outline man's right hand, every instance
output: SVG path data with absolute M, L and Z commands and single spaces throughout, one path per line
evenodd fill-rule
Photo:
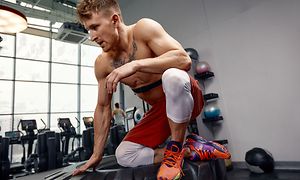
M 102 156 L 100 156 L 100 158 L 95 156 L 94 153 L 87 162 L 82 166 L 78 168 L 74 171 L 72 175 L 74 176 L 82 174 L 88 169 L 92 167 L 94 172 L 96 167 L 99 164 L 102 159 Z

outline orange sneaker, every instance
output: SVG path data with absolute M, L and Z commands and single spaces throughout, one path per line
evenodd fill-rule
M 216 159 L 220 158 L 225 159 L 229 159 L 231 156 L 227 149 L 222 145 L 218 143 L 211 141 L 207 141 L 205 140 L 201 137 L 197 135 L 194 134 L 192 135 L 186 139 L 186 141 L 184 145 L 185 148 L 189 148 L 191 152 L 191 154 L 189 157 L 189 159 L 193 161 L 206 160 Z
M 157 177 L 158 180 L 176 180 L 180 179 L 183 173 L 182 169 L 184 154 L 185 149 L 183 149 L 182 150 L 181 145 L 179 142 L 171 141 L 168 144 L 166 149 L 164 153 L 164 157 L 158 172 Z

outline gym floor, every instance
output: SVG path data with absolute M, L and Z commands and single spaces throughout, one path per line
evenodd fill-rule
M 251 173 L 248 169 L 236 169 L 236 168 L 232 170 L 227 172 L 227 174 L 228 180 L 300 180 L 300 170 L 274 170 L 272 173 L 258 174 Z

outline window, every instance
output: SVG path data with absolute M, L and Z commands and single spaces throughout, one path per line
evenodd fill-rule
M 94 68 L 90 67 L 81 67 L 81 83 L 84 84 L 93 84 L 97 85 L 97 80 L 94 73 Z
M 55 62 L 65 63 L 72 64 L 78 64 L 78 45 L 55 40 L 52 40 L 52 61 Z
M 23 58 L 36 60 L 49 61 L 50 49 L 50 45 L 49 38 L 45 38 L 43 37 L 37 36 L 21 33 L 17 33 L 17 47 L 16 56 L 19 58 Z
M 11 114 L 12 112 L 12 107 L 13 89 L 13 85 L 12 81 L 1 81 L 0 79 L 0 110 L 0 114 Z
M 14 43 L 15 45 L 15 36 L 3 34 L 0 33 L 0 35 L 3 39 L 1 43 L 0 41 L 0 55 L 3 56 L 7 56 L 11 57 L 14 56 L 15 48 Z
M 82 44 L 84 45 L 81 45 L 81 65 L 90 66 L 94 66 L 94 63 L 97 57 L 102 53 L 102 49 L 99 47 L 87 45 Z
M 51 99 L 51 111 L 54 112 L 77 112 L 78 110 L 77 103 L 78 105 L 78 86 L 76 85 L 55 84 L 54 84 L 52 84 Z
M 16 82 L 15 87 L 15 113 L 40 113 L 47 112 L 48 110 L 48 83 L 44 83 L 26 82 Z
M 73 65 L 66 65 L 53 63 L 52 66 L 52 82 L 72 83 L 78 83 L 78 67 Z
M 12 80 L 13 78 L 13 69 L 14 63 L 12 58 L 8 58 L 0 57 L 0 79 L 8 79 Z
M 93 86 L 81 85 L 81 105 L 80 110 L 83 111 L 94 111 L 96 106 L 98 95 L 98 86 Z
M 10 115 L 0 115 L 0 125 L 1 129 L 0 130 L 0 134 L 1 136 L 5 136 L 5 132 L 8 131 L 10 131 L 12 128 L 12 116 Z
M 49 63 L 45 62 L 41 62 L 24 60 L 17 59 L 16 64 L 16 79 L 19 80 L 38 81 L 43 81 L 48 82 L 49 78 Z

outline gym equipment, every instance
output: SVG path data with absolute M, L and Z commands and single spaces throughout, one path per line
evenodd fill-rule
M 143 113 L 141 109 L 137 109 L 134 113 L 134 118 L 135 124 L 138 124 L 143 117 L 144 115 L 144 111 Z
M 44 129 L 37 129 L 36 119 L 30 119 L 28 120 L 20 120 L 17 127 L 18 131 L 11 131 L 5 132 L 5 136 L 9 138 L 11 144 L 21 144 L 23 148 L 23 155 L 21 163 L 12 163 L 9 170 L 10 174 L 19 174 L 14 177 L 21 177 L 30 174 L 48 169 L 48 166 L 44 165 L 56 159 L 51 156 L 45 160 L 43 160 L 43 154 L 48 155 L 50 151 L 55 151 L 55 145 L 48 145 L 46 140 L 42 142 L 39 139 L 40 134 L 50 132 L 49 129 L 46 129 L 46 125 L 42 119 L 41 120 L 44 125 Z M 33 144 L 36 139 L 38 139 L 34 153 L 32 151 Z M 25 155 L 25 144 L 28 144 L 27 158 Z M 22 134 L 24 130 L 26 134 Z M 46 166 L 47 168 L 42 169 Z M 59 167 L 58 165 L 54 167 Z M 59 143 L 59 138 L 58 141 Z M 24 170 L 25 167 L 25 172 Z
M 115 154 L 115 151 L 116 149 L 122 141 L 126 134 L 125 130 L 124 125 L 115 125 L 110 128 L 110 132 L 107 147 L 107 155 L 111 155 Z
M 135 107 L 130 107 L 132 108 L 127 108 L 125 111 L 126 115 L 125 122 L 125 131 L 127 132 L 133 128 L 142 118 L 144 115 L 143 111 L 139 109 L 138 109 Z
M 82 143 L 83 151 L 81 154 L 81 161 L 89 159 L 92 154 L 93 154 L 94 138 L 94 134 L 93 121 L 94 121 L 93 117 L 83 117 L 84 125 L 85 123 L 86 130 L 83 131 L 82 136 Z M 112 126 L 110 129 L 110 131 L 107 142 L 104 149 L 104 155 L 110 155 L 114 154 L 117 147 L 123 138 L 125 136 L 119 135 L 121 130 L 124 132 L 124 126 Z M 122 139 L 119 138 L 122 137 Z
M 88 160 L 93 153 L 94 139 L 94 128 L 90 127 L 83 131 L 82 136 L 82 143 L 83 151 L 81 155 L 81 160 Z
M 256 147 L 246 152 L 245 158 L 246 164 L 250 171 L 254 173 L 265 173 L 272 172 L 274 169 L 274 160 L 272 154 L 263 148 Z
M 185 50 L 190 57 L 191 59 L 198 60 L 199 56 L 197 50 L 196 50 L 193 48 L 185 48 Z
M 38 129 L 37 126 L 36 121 L 35 119 L 23 120 L 21 119 L 19 123 L 18 128 L 19 130 L 19 125 L 21 125 L 21 129 L 26 132 L 26 135 L 22 137 L 21 136 L 22 142 L 23 145 L 27 140 L 28 148 L 27 158 L 25 161 L 25 154 L 23 154 L 22 165 L 23 163 L 26 170 L 26 171 L 25 175 L 33 173 L 39 171 L 38 166 L 38 159 L 39 157 L 35 150 L 34 154 L 32 151 L 34 141 L 38 138 L 37 137 L 38 133 L 49 131 L 50 130 L 46 128 L 46 126 L 45 122 L 41 119 L 40 119 L 43 124 L 44 124 L 44 128 L 42 129 Z M 33 171 L 31 170 L 34 169 Z
M 22 129 L 22 130 L 26 132 L 26 136 L 24 136 L 23 135 L 22 140 L 26 142 L 26 140 L 28 144 L 27 157 L 29 157 L 32 153 L 33 143 L 36 138 L 36 134 L 35 134 L 34 130 L 37 130 L 37 127 L 36 120 L 32 119 L 28 120 L 20 120 L 19 123 L 18 128 L 20 124 Z M 24 163 L 25 157 L 23 156 L 24 160 L 23 158 L 22 163 Z
M 4 180 L 9 178 L 10 162 L 8 157 L 9 145 L 9 138 L 0 136 L 0 169 L 0 179 L 2 179 Z
M 93 117 L 83 117 L 83 120 L 86 128 L 94 127 L 93 126 L 93 121 L 94 121 Z
M 136 107 L 130 107 L 132 108 L 127 108 L 125 111 L 126 115 L 125 122 L 125 131 L 127 132 L 132 129 L 135 125 L 134 116 L 135 110 L 136 112 Z
M 36 120 L 35 119 L 23 120 L 21 119 L 18 124 L 17 127 L 17 131 L 11 131 L 5 132 L 5 136 L 9 138 L 10 139 L 9 144 L 13 145 L 14 144 L 18 144 L 22 145 L 23 153 L 23 158 L 22 156 L 21 162 L 16 162 L 11 164 L 10 169 L 10 173 L 14 174 L 19 173 L 23 171 L 25 167 L 25 164 L 29 164 L 26 161 L 31 157 L 34 140 L 36 139 L 36 133 L 33 131 L 37 130 Z M 28 144 L 27 149 L 27 158 L 26 155 L 25 148 L 25 144 Z M 23 134 L 22 130 L 26 132 Z M 20 128 L 21 125 L 21 130 Z
M 207 104 L 204 109 L 204 116 L 207 118 L 211 118 L 218 117 L 221 113 L 221 111 L 217 105 L 212 103 L 213 104 Z
M 53 173 L 49 175 L 44 176 L 46 180 L 63 179 L 67 180 L 69 179 L 73 180 L 88 179 L 107 179 L 111 180 L 126 179 L 156 179 L 157 172 L 161 164 L 159 164 L 140 166 L 133 168 L 128 168 L 122 167 L 117 164 L 115 156 L 107 156 L 102 159 L 100 164 L 96 168 L 95 173 L 90 170 L 84 174 L 79 176 L 72 177 L 71 175 L 75 168 L 81 166 L 84 162 L 79 164 L 75 164 Z M 227 178 L 225 165 L 222 159 L 207 161 L 198 162 L 194 162 L 187 160 L 184 161 L 183 170 L 184 175 L 181 180 L 226 180 Z M 32 176 L 31 179 L 38 179 L 38 174 Z
M 59 118 L 58 120 L 58 124 L 59 126 L 62 130 L 61 134 L 62 138 L 63 154 L 64 155 L 63 160 L 63 165 L 66 165 L 70 163 L 68 162 L 76 162 L 83 161 L 89 159 L 93 152 L 93 146 L 94 142 L 93 139 L 94 135 L 93 122 L 93 118 L 91 117 L 86 117 L 84 118 L 83 118 L 85 125 L 87 129 L 83 131 L 83 135 L 77 134 L 69 118 Z M 79 147 L 74 150 L 74 142 L 75 138 L 79 139 L 82 138 L 82 147 Z M 72 147 L 70 154 L 68 149 L 69 143 L 70 138 L 73 138 Z
M 61 130 L 62 146 L 62 151 L 64 156 L 69 154 L 69 142 L 70 138 L 79 137 L 77 136 L 76 135 L 76 131 L 69 118 L 58 118 L 58 126 Z M 73 138 L 73 144 L 74 142 L 75 138 L 74 140 Z M 74 143 L 72 146 L 73 147 Z
M 196 66 L 196 71 L 194 71 L 198 74 L 201 74 L 207 72 L 209 72 L 211 70 L 210 66 L 207 62 L 203 61 L 199 61 Z
M 187 129 L 189 133 L 193 133 L 199 135 L 198 127 L 197 122 L 197 121 L 198 120 L 194 119 L 190 121 L 188 126 Z
M 63 163 L 63 155 L 60 149 L 60 134 L 53 131 L 46 131 L 39 134 L 38 133 L 37 140 L 37 152 L 36 156 L 38 157 L 38 164 L 39 165 L 35 166 L 35 171 L 41 172 L 44 171 L 57 168 L 62 167 Z
M 15 162 L 10 164 L 10 167 L 9 172 L 13 174 L 15 173 L 19 173 L 20 172 L 25 168 L 23 164 L 24 164 L 25 158 L 25 147 L 23 142 L 21 139 L 21 131 L 8 131 L 6 132 L 5 133 L 5 137 L 9 139 L 9 145 L 20 144 L 22 146 L 23 152 L 23 156 L 21 160 L 21 162 Z
M 84 125 L 85 123 L 86 130 L 83 131 L 82 136 L 82 146 L 84 150 L 84 152 L 83 159 L 85 160 L 89 159 L 92 154 L 93 154 L 94 138 L 94 131 L 93 124 L 94 118 L 92 117 L 83 117 Z

